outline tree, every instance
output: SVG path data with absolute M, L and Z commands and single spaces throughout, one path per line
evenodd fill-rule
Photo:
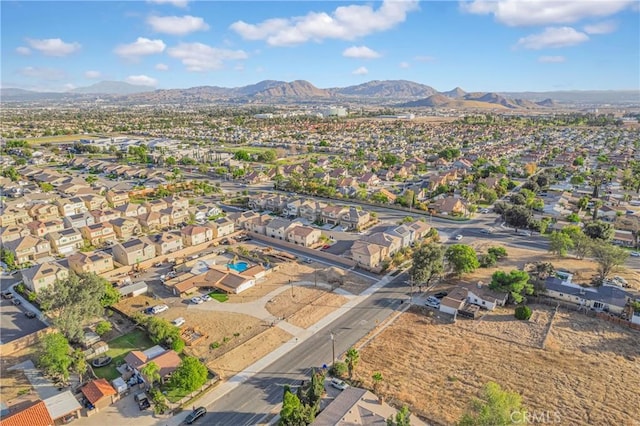
M 583 229 L 583 233 L 592 239 L 607 241 L 611 240 L 613 236 L 615 231 L 612 225 L 608 223 L 601 221 L 595 221 L 589 223 L 585 225 Z
M 177 164 L 177 160 L 174 157 L 170 156 L 165 161 L 166 165 L 171 166 L 175 166 Z
M 335 361 L 332 365 L 329 373 L 335 377 L 341 378 L 345 376 L 346 375 L 348 371 L 348 367 L 346 363 L 341 361 Z
M 357 365 L 359 361 L 359 351 L 352 347 L 346 353 L 345 361 L 347 365 L 350 380 L 352 378 L 353 372 Z
M 555 254 L 560 257 L 563 257 L 567 255 L 568 251 L 572 249 L 574 245 L 573 241 L 570 236 L 565 233 L 554 231 L 549 238 L 550 241 L 549 252 Z
M 405 404 L 396 414 L 395 418 L 391 415 L 387 420 L 387 426 L 411 426 L 410 418 L 411 414 L 407 406 Z
M 286 387 L 284 394 L 282 408 L 280 412 L 280 416 L 279 425 L 284 426 L 307 426 L 307 420 L 306 411 L 299 398 Z
M 79 379 L 79 383 L 83 383 L 83 377 L 88 370 L 88 365 L 86 361 L 85 355 L 81 349 L 76 349 L 72 352 L 71 359 L 72 359 L 71 366 L 72 370 L 78 375 Z
M 507 257 L 507 253 L 505 248 L 496 246 L 495 247 L 491 247 L 488 249 L 488 253 L 492 255 L 497 259 L 501 259 Z
M 421 246 L 413 255 L 413 262 L 409 272 L 409 276 L 413 283 L 421 285 L 430 285 L 432 281 L 440 277 L 444 269 L 444 258 L 445 248 L 439 244 L 433 243 Z
M 526 305 L 522 305 L 515 308 L 515 317 L 520 320 L 529 320 L 532 314 L 532 310 L 527 306 Z
M 524 294 L 529 295 L 533 294 L 534 289 L 533 285 L 529 282 L 530 278 L 528 273 L 524 271 L 512 270 L 508 274 L 503 271 L 496 271 L 492 276 L 492 280 L 489 286 L 490 289 L 502 292 L 507 292 L 516 303 L 521 303 L 524 298 Z
M 147 378 L 149 382 L 151 387 L 153 387 L 154 383 L 158 382 L 161 378 L 160 373 L 160 368 L 155 362 L 151 361 L 143 367 L 142 367 L 140 371 L 142 375 L 143 375 Z
M 599 264 L 597 269 L 599 281 L 601 282 L 619 266 L 625 262 L 629 254 L 626 250 L 607 243 L 598 243 L 591 246 L 591 253 L 594 259 Z
M 473 400 L 471 408 L 461 419 L 457 426 L 487 426 L 508 425 L 513 424 L 517 419 L 521 422 L 525 422 L 524 416 L 525 412 L 522 406 L 521 397 L 518 393 L 504 390 L 496 382 L 488 382 L 484 387 L 480 399 Z M 518 415 L 514 420 L 514 413 Z
M 594 245 L 594 240 L 585 235 L 580 229 L 578 233 L 569 234 L 573 243 L 573 253 L 580 259 L 584 258 L 591 253 L 591 250 Z
M 372 375 L 373 385 L 373 392 L 377 394 L 380 384 L 383 380 L 383 377 L 381 372 L 376 372 Z
M 121 299 L 121 295 L 116 288 L 104 278 L 105 291 L 104 296 L 100 300 L 102 306 L 107 307 L 111 306 L 117 303 Z
M 52 314 L 54 324 L 69 340 L 78 341 L 84 336 L 83 327 L 85 322 L 104 313 L 101 301 L 105 293 L 105 279 L 94 274 L 77 274 L 70 272 L 69 277 L 62 280 L 56 280 L 52 286 L 47 287 L 40 291 L 39 298 L 42 302 L 41 307 Z
M 519 229 L 528 228 L 531 222 L 533 217 L 531 211 L 527 207 L 523 206 L 516 205 L 509 208 L 505 211 L 505 222 L 509 225 L 514 226 L 516 233 Z
M 0 260 L 5 263 L 8 267 L 10 269 L 15 269 L 17 265 L 16 266 L 16 262 L 15 253 L 14 252 L 4 247 L 0 249 Z
M 44 370 L 46 374 L 61 377 L 66 381 L 69 377 L 69 368 L 73 362 L 70 356 L 70 347 L 67 339 L 60 333 L 56 332 L 46 334 L 41 340 L 39 346 L 37 362 L 38 366 Z
M 180 332 L 179 328 L 175 326 L 165 319 L 157 317 L 152 317 L 147 320 L 147 330 L 152 341 L 157 344 L 161 343 L 170 345 L 177 353 L 179 350 L 177 345 L 179 341 L 183 341 L 180 336 Z M 183 344 L 180 349 L 184 348 Z
M 96 334 L 100 335 L 101 336 L 112 330 L 112 326 L 110 322 L 108 321 L 100 321 L 96 326 L 95 330 Z
M 460 275 L 466 273 L 475 271 L 480 266 L 475 250 L 470 246 L 462 244 L 455 244 L 446 249 L 444 256 L 455 274 Z
M 192 392 L 198 389 L 206 383 L 208 376 L 208 372 L 207 367 L 194 357 L 185 357 L 178 368 L 172 373 L 169 383 L 170 387 L 174 389 L 179 389 L 187 393 Z

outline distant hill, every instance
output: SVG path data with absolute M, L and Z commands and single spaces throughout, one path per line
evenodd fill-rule
M 439 92 L 443 95 L 450 98 L 457 99 L 462 98 L 468 93 L 459 87 L 457 87 L 449 91 L 443 92 Z
M 129 84 L 129 83 L 118 81 L 102 81 L 90 86 L 77 88 L 70 91 L 70 93 L 81 94 L 97 94 L 120 95 L 126 95 L 152 91 L 156 89 L 146 86 Z
M 389 80 L 383 81 L 376 80 L 354 86 L 350 86 L 342 88 L 329 89 L 333 94 L 345 96 L 360 97 L 387 98 L 406 98 L 427 97 L 437 93 L 435 89 L 426 85 L 404 80 Z
M 494 109 L 498 108 L 519 109 L 534 109 L 547 106 L 543 104 L 537 104 L 528 100 L 518 99 L 511 99 L 496 93 L 491 92 L 485 93 L 466 93 L 462 89 L 456 88 L 451 91 L 439 93 L 420 100 L 404 103 L 396 106 L 401 107 L 425 107 L 448 108 L 482 108 Z M 463 96 L 458 95 L 465 93 Z
M 323 98 L 327 98 L 331 97 L 331 93 L 326 90 L 317 88 L 312 84 L 303 80 L 297 80 L 292 82 L 278 84 L 255 93 L 252 96 L 256 98 L 294 98 L 298 99 Z
M 287 83 L 283 81 L 269 80 L 265 80 L 255 84 L 239 87 L 231 89 L 231 91 L 234 95 L 245 96 L 250 96 L 263 91 L 276 87 L 287 84 Z

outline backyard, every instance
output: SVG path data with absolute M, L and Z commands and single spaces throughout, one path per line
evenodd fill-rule
M 132 350 L 138 350 L 142 351 L 154 345 L 145 332 L 141 330 L 137 329 L 108 342 L 109 346 L 109 350 L 105 355 L 112 357 L 113 361 L 107 366 L 93 369 L 97 377 L 106 379 L 110 381 L 120 376 L 120 374 L 115 367 L 122 364 L 125 356 Z

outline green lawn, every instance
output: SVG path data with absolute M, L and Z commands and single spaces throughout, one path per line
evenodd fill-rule
M 209 293 L 209 296 L 213 298 L 215 300 L 222 303 L 227 301 L 229 298 L 227 294 L 214 291 L 214 292 Z
M 121 364 L 125 356 L 132 350 L 144 350 L 154 345 L 143 330 L 135 330 L 127 334 L 121 336 L 108 342 L 110 350 L 105 354 L 113 358 L 113 360 L 111 364 L 105 367 L 95 368 L 94 371 L 98 377 L 112 380 L 120 376 L 120 375 L 116 369 L 116 366 Z

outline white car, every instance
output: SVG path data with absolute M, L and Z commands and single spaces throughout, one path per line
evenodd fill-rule
M 348 384 L 341 380 L 336 378 L 332 378 L 330 384 L 331 382 L 331 386 L 337 389 L 341 390 L 345 390 L 348 386 Z
M 207 302 L 213 300 L 208 294 L 203 294 L 205 295 L 201 295 L 200 297 L 203 302 Z
M 426 299 L 425 304 L 426 306 L 431 307 L 437 309 L 439 309 L 440 305 L 440 300 L 432 296 L 430 296 Z
M 172 321 L 172 324 L 177 327 L 180 327 L 185 324 L 185 319 L 181 317 L 179 317 Z
M 203 302 L 202 298 L 197 296 L 195 296 L 190 299 L 193 304 L 202 304 Z
M 455 236 L 455 240 L 459 241 L 460 240 L 464 237 L 460 234 L 459 234 Z
M 629 254 L 633 257 L 640 257 L 640 252 L 636 251 L 633 251 Z

